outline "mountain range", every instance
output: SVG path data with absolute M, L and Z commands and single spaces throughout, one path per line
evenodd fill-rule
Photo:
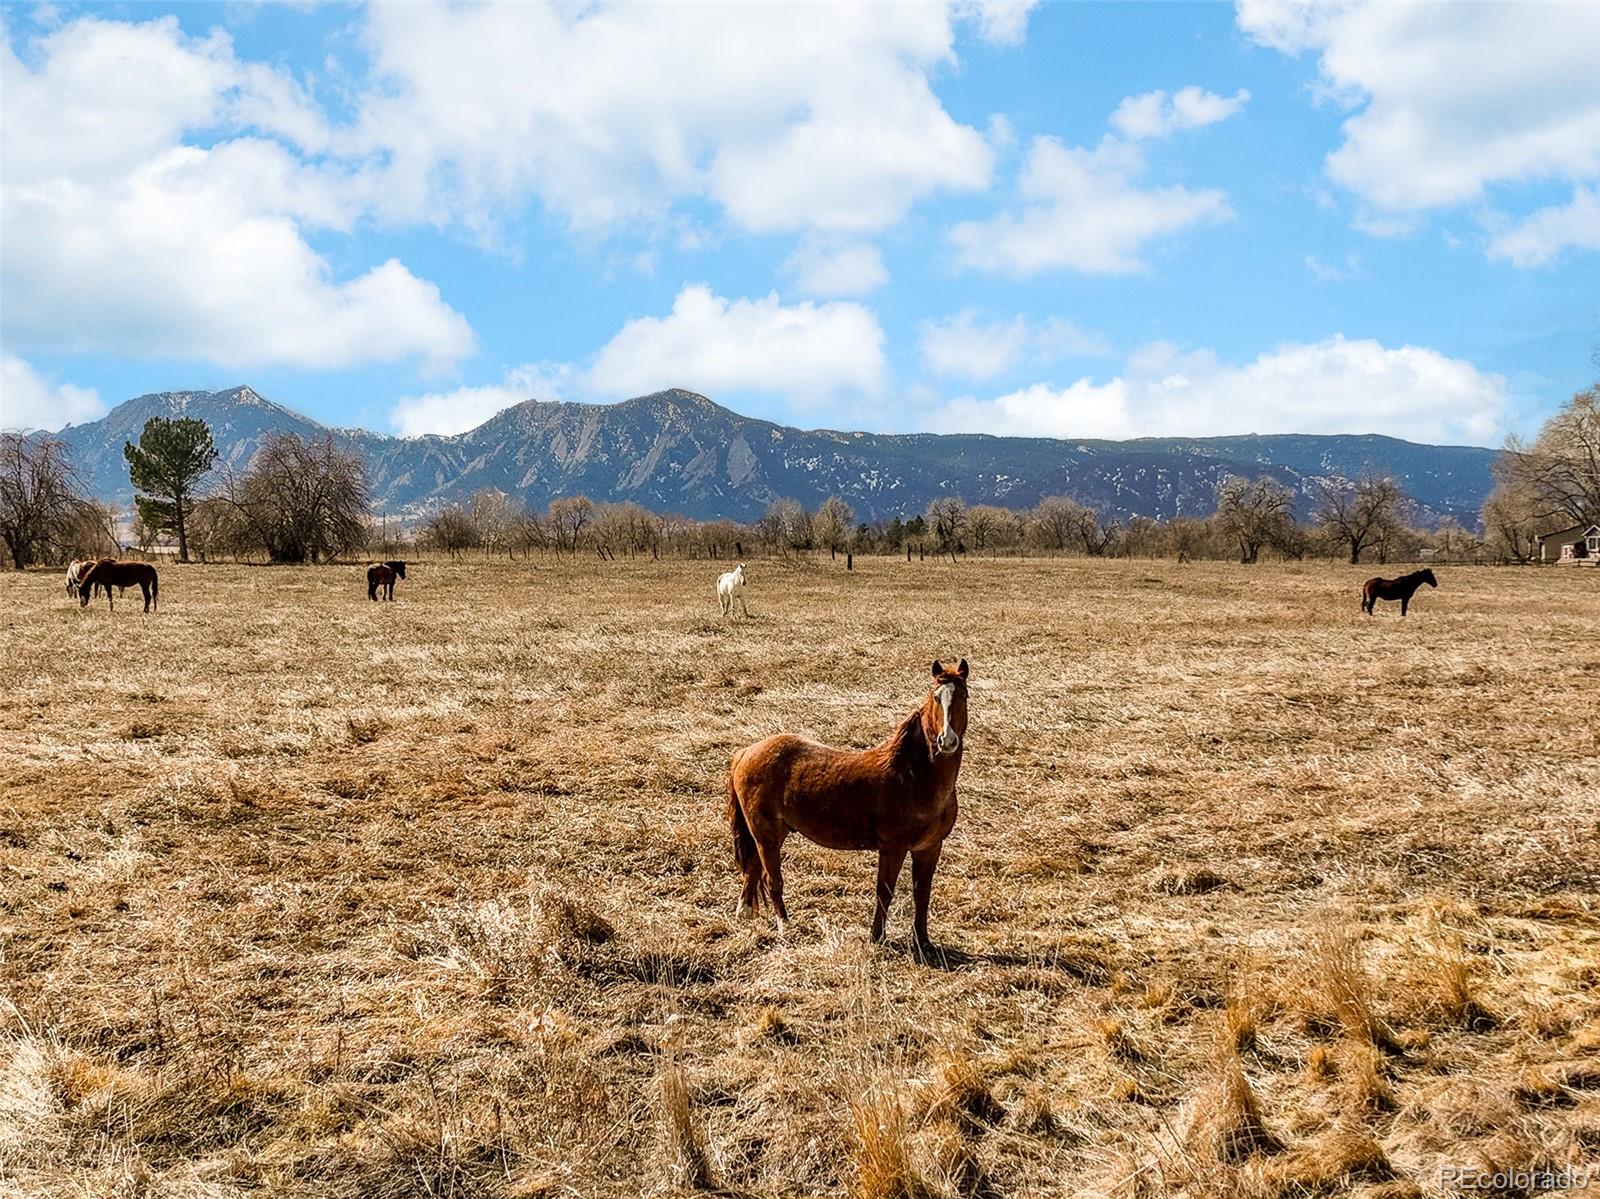
M 1247 435 L 1200 438 L 1145 438 L 1123 441 L 801 430 L 743 416 L 695 393 L 676 388 L 608 405 L 529 400 L 503 410 L 472 430 L 451 436 L 396 437 L 360 429 L 331 429 L 244 386 L 228 390 L 160 392 L 127 400 L 100 419 L 61 431 L 78 474 L 96 498 L 126 504 L 132 495 L 122 449 L 152 416 L 196 416 L 209 424 L 223 464 L 241 471 L 268 436 L 286 431 L 313 438 L 327 434 L 363 459 L 376 510 L 409 520 L 484 488 L 497 488 L 539 508 L 558 496 L 581 494 L 597 501 L 628 501 L 694 518 L 752 520 L 776 498 L 794 498 L 811 507 L 830 495 L 842 496 L 863 520 L 913 515 L 939 495 L 1026 509 L 1048 495 L 1068 495 L 1116 517 L 1209 515 L 1217 483 L 1231 475 L 1270 475 L 1294 489 L 1304 514 L 1327 483 L 1373 473 L 1395 477 L 1429 523 L 1448 515 L 1472 526 L 1491 485 L 1496 451 L 1480 447 L 1423 445 L 1376 435 Z

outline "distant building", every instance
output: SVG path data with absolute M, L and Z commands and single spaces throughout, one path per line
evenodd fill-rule
M 1548 562 L 1600 566 L 1600 524 L 1576 525 L 1577 526 L 1537 536 L 1540 563 Z

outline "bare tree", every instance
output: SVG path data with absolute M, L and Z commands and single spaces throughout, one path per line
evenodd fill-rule
M 527 510 L 517 512 L 509 532 L 509 543 L 515 550 L 519 550 L 525 555 L 530 555 L 535 550 L 544 551 L 551 543 L 551 535 L 545 523 L 538 514 Z
M 555 545 L 560 549 L 575 553 L 586 530 L 593 520 L 594 506 L 592 500 L 585 496 L 560 497 L 549 504 L 547 516 L 548 527 Z
M 496 488 L 483 488 L 475 492 L 471 499 L 470 518 L 475 530 L 475 545 L 482 548 L 486 554 L 498 552 L 502 549 L 511 514 L 511 503 L 506 493 Z
M 697 532 L 697 542 L 708 557 L 719 559 L 733 556 L 739 543 L 744 537 L 746 532 L 740 525 L 728 520 L 717 520 L 699 526 Z M 749 538 L 753 541 L 761 539 L 758 532 Z
M 1063 496 L 1049 496 L 1042 498 L 1029 516 L 1029 534 L 1041 548 L 1056 552 L 1065 551 L 1072 543 L 1079 505 L 1075 501 Z
M 830 556 L 834 556 L 838 550 L 843 549 L 850 538 L 854 525 L 854 510 L 841 497 L 831 496 L 824 500 L 811 521 L 815 541 L 829 550 Z
M 203 563 L 213 556 L 228 555 L 242 556 L 259 547 L 254 544 L 249 523 L 228 499 L 221 497 L 211 497 L 196 501 L 188 523 L 188 539 L 191 548 Z
M 0 537 L 16 570 L 56 557 L 70 539 L 70 532 L 82 512 L 83 499 L 80 486 L 68 462 L 65 443 L 49 437 L 31 437 L 9 432 L 0 434 Z
M 974 553 L 981 553 L 986 549 L 992 550 L 1011 543 L 1016 529 L 1016 518 L 1009 510 L 991 505 L 976 505 L 967 510 L 967 535 Z
M 244 479 L 229 483 L 227 498 L 249 528 L 251 540 L 274 562 L 297 563 L 329 560 L 364 545 L 367 510 L 367 490 L 360 458 L 338 448 L 331 435 L 307 441 L 290 432 L 271 436 L 253 458 Z
M 117 529 L 119 513 L 115 507 L 96 500 L 87 500 L 80 504 L 76 515 L 66 527 L 63 548 L 70 557 L 97 557 L 120 554 L 122 548 Z
M 967 509 L 964 501 L 958 497 L 939 497 L 928 504 L 925 516 L 928 529 L 933 535 L 939 552 L 949 553 L 954 563 L 957 548 L 962 545 L 961 538 L 967 526 Z
M 1212 535 L 1208 522 L 1192 517 L 1176 517 L 1166 527 L 1168 543 L 1178 562 L 1186 562 L 1205 551 Z
M 1574 395 L 1563 408 L 1547 421 L 1531 446 L 1511 437 L 1495 467 L 1496 486 L 1488 502 L 1496 506 L 1497 523 L 1508 523 L 1516 528 L 1519 541 L 1525 526 L 1534 528 L 1535 533 L 1600 522 L 1600 385 Z
M 786 553 L 803 551 L 812 548 L 814 541 L 811 517 L 798 500 L 780 498 L 772 502 L 756 524 L 757 537 L 765 544 Z
M 1284 538 L 1287 526 L 1293 525 L 1294 494 L 1285 486 L 1266 476 L 1250 481 L 1238 476 L 1231 476 L 1219 484 L 1217 490 L 1217 507 L 1214 519 L 1219 533 L 1236 546 L 1241 564 L 1255 564 L 1263 546 Z
M 1105 555 L 1120 535 L 1121 525 L 1114 521 L 1102 521 L 1100 514 L 1093 509 L 1081 504 L 1074 504 L 1070 525 L 1072 536 L 1077 546 L 1088 556 L 1100 557 Z
M 446 507 L 433 514 L 420 528 L 423 543 L 434 549 L 448 553 L 452 559 L 459 558 L 462 553 L 480 544 L 481 529 L 470 514 L 457 503 Z
M 134 543 L 142 553 L 148 554 L 156 542 L 162 530 L 161 526 L 156 519 L 147 517 L 146 511 L 136 508 L 130 523 L 129 531 Z
M 1501 559 L 1524 563 L 1531 561 L 1537 554 L 1539 534 L 1551 531 L 1548 517 L 1542 518 L 1537 514 L 1540 507 L 1535 495 L 1522 480 L 1509 472 L 1501 474 L 1505 458 L 1500 458 L 1494 468 L 1497 481 L 1481 510 L 1480 516 L 1491 551 Z
M 618 551 L 634 555 L 655 551 L 659 544 L 661 533 L 661 521 L 643 505 L 630 501 L 602 504 L 596 509 L 592 529 L 592 536 L 605 556 L 614 557 Z
M 1329 541 L 1348 550 L 1350 564 L 1358 564 L 1364 551 L 1391 542 L 1401 524 L 1400 510 L 1404 497 L 1397 483 L 1387 478 L 1368 478 L 1356 483 L 1343 482 L 1334 484 L 1325 489 L 1315 517 Z

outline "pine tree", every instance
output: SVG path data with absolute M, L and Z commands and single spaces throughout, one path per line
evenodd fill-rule
M 201 419 L 152 417 L 145 423 L 137 445 L 125 442 L 123 454 L 128 463 L 138 512 L 143 521 L 155 528 L 173 530 L 179 540 L 179 562 L 188 562 L 187 520 L 192 508 L 196 484 L 209 472 L 218 454 L 209 428 Z

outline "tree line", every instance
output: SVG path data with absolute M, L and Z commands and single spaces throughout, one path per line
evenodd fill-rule
M 219 465 L 211 430 L 200 419 L 155 417 L 146 422 L 138 442 L 123 445 L 135 496 L 128 530 L 135 545 L 146 551 L 168 536 L 175 541 L 178 561 L 210 557 L 263 558 L 274 562 L 297 563 L 327 561 L 361 551 L 367 543 L 369 495 L 360 458 L 339 448 L 331 436 L 308 440 L 287 432 L 267 437 L 243 473 Z M 13 568 L 118 553 L 124 549 L 121 511 L 88 497 L 61 440 L 47 436 L 0 433 L 0 541 Z
M 362 555 L 394 557 L 411 549 L 450 555 L 545 555 L 742 557 L 753 553 L 939 556 L 1034 554 L 1232 559 L 1249 565 L 1267 554 L 1286 560 L 1333 555 L 1353 563 L 1412 560 L 1423 552 L 1449 560 L 1525 562 L 1537 556 L 1537 534 L 1600 520 L 1600 387 L 1575 394 L 1529 444 L 1512 437 L 1494 467 L 1495 485 L 1475 530 L 1448 519 L 1427 530 L 1416 526 L 1415 507 L 1391 478 L 1330 482 L 1314 496 L 1301 496 L 1270 476 L 1224 478 L 1209 516 L 1115 519 L 1071 496 L 1049 496 L 1024 511 L 941 496 L 919 513 L 861 522 L 845 499 L 831 496 L 811 510 L 795 499 L 778 498 L 754 522 L 698 521 L 631 503 L 596 502 L 582 495 L 560 497 L 538 510 L 497 489 L 484 489 L 410 524 L 370 512 L 370 491 L 360 457 L 339 447 L 331 435 L 309 439 L 288 432 L 267 437 L 242 472 L 222 463 L 204 421 L 153 417 L 124 452 L 136 496 L 129 526 L 133 542 L 146 551 L 171 538 L 179 560 L 229 558 L 304 564 Z M 120 512 L 87 497 L 60 440 L 47 436 L 0 433 L 0 544 L 14 567 L 120 552 Z M 1306 520 L 1295 515 L 1302 500 L 1310 501 Z

